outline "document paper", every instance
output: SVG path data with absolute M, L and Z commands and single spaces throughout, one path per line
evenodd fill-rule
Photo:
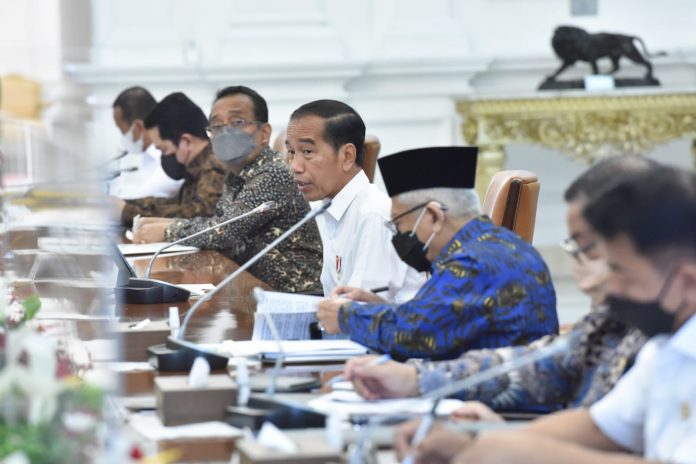
M 316 321 L 317 304 L 324 297 L 276 292 L 263 291 L 262 296 L 257 303 L 252 340 L 274 340 L 272 332 L 263 313 L 269 313 L 277 329 L 279 335 L 282 340 L 309 340 L 309 324 Z

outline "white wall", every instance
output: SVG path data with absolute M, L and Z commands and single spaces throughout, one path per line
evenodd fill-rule
M 273 126 L 284 126 L 292 109 L 314 98 L 340 98 L 355 106 L 367 122 L 368 131 L 382 139 L 383 155 L 414 146 L 462 143 L 454 103 L 455 99 L 484 95 L 499 96 L 534 95 L 537 84 L 558 65 L 549 44 L 554 27 L 571 23 L 595 32 L 604 30 L 640 35 L 651 51 L 666 50 L 670 56 L 654 59 L 655 72 L 665 88 L 696 89 L 696 36 L 693 32 L 696 4 L 694 0 L 600 0 L 597 17 L 570 17 L 570 0 L 158 0 L 1 0 L 0 30 L 3 71 L 13 68 L 47 80 L 55 79 L 59 30 L 72 51 L 64 69 L 74 86 L 66 85 L 54 97 L 57 102 L 53 121 L 83 127 L 89 152 L 94 159 L 114 155 L 119 137 L 111 119 L 111 103 L 119 91 L 135 83 L 149 87 L 158 98 L 178 89 L 187 93 L 207 111 L 216 88 L 239 83 L 253 87 L 268 99 Z M 543 179 L 536 244 L 553 246 L 563 236 L 561 191 L 583 167 L 554 152 L 538 147 L 520 145 L 509 148 L 508 166 L 532 169 Z M 690 163 L 687 142 L 658 148 L 659 157 Z M 624 74 L 642 75 L 642 70 L 626 64 Z M 583 75 L 588 67 L 579 64 L 570 74 Z M 18 47 L 8 45 L 8 36 L 19 37 Z

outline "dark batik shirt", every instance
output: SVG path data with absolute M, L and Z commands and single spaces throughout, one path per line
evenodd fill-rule
M 417 358 L 451 359 L 468 350 L 522 344 L 526 344 L 545 335 L 558 333 L 555 293 L 547 267 L 536 250 L 511 231 L 494 225 L 487 217 L 481 216 L 470 221 L 454 236 L 434 261 L 432 275 L 412 300 L 400 305 L 354 303 L 343 305 L 339 311 L 339 328 L 353 340 L 374 350 L 392 354 L 396 359 Z
M 631 365 L 647 338 L 638 330 L 630 328 L 610 316 L 606 310 L 599 310 L 584 317 L 573 328 L 581 333 L 580 343 L 568 353 L 562 352 L 539 361 L 529 366 L 487 382 L 481 386 L 465 390 L 455 396 L 464 400 L 479 400 L 499 411 L 528 411 L 566 407 L 588 407 L 603 397 Z M 484 370 L 543 348 L 553 342 L 556 336 L 547 336 L 525 347 L 510 347 L 488 350 L 469 351 L 457 360 L 438 362 L 416 362 L 422 391 L 427 392 Z
M 259 214 L 252 215 L 211 232 L 189 240 L 186 244 L 201 248 L 218 250 L 239 264 L 243 264 L 306 215 L 309 211 L 309 204 L 301 195 L 293 179 L 288 166 L 280 154 L 267 147 L 237 175 L 229 173 L 225 180 L 224 191 L 216 206 L 214 216 L 208 218 L 200 217 L 173 222 L 165 231 L 165 238 L 169 241 L 174 241 L 218 223 L 247 212 L 265 202 L 274 200 L 275 206 L 272 210 Z M 251 273 L 277 291 L 294 292 L 322 288 L 319 281 L 322 265 L 322 246 L 316 223 L 313 219 L 249 268 Z
M 178 195 L 172 198 L 149 197 L 127 201 L 122 213 L 121 218 L 123 225 L 131 228 L 134 217 L 139 214 L 145 217 L 174 217 L 189 218 L 201 216 L 211 216 L 215 210 L 215 206 L 222 192 L 226 171 L 222 163 L 213 155 L 211 146 L 209 145 L 193 160 L 187 165 L 184 180 Z

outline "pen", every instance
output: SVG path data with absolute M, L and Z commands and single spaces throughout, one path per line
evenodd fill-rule
M 389 286 L 384 286 L 380 287 L 376 287 L 369 290 L 369 292 L 375 294 L 387 291 L 389 290 Z M 350 292 L 346 292 L 339 295 L 337 296 L 340 297 L 344 297 Z
M 385 354 L 376 358 L 371 361 L 365 365 L 365 367 L 372 366 L 376 366 L 387 363 L 392 360 L 391 355 L 389 354 Z M 337 383 L 345 380 L 345 377 L 341 374 L 334 377 L 328 381 L 327 385 L 333 385 Z

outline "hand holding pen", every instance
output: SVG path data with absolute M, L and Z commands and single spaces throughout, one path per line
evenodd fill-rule
M 392 359 L 390 354 L 384 354 L 384 355 L 372 358 L 365 366 L 378 366 L 386 363 L 392 360 Z M 350 379 L 344 375 L 345 371 L 344 370 L 344 374 L 339 375 L 332 378 L 328 383 L 328 385 L 333 385 L 339 382 L 345 381 Z

